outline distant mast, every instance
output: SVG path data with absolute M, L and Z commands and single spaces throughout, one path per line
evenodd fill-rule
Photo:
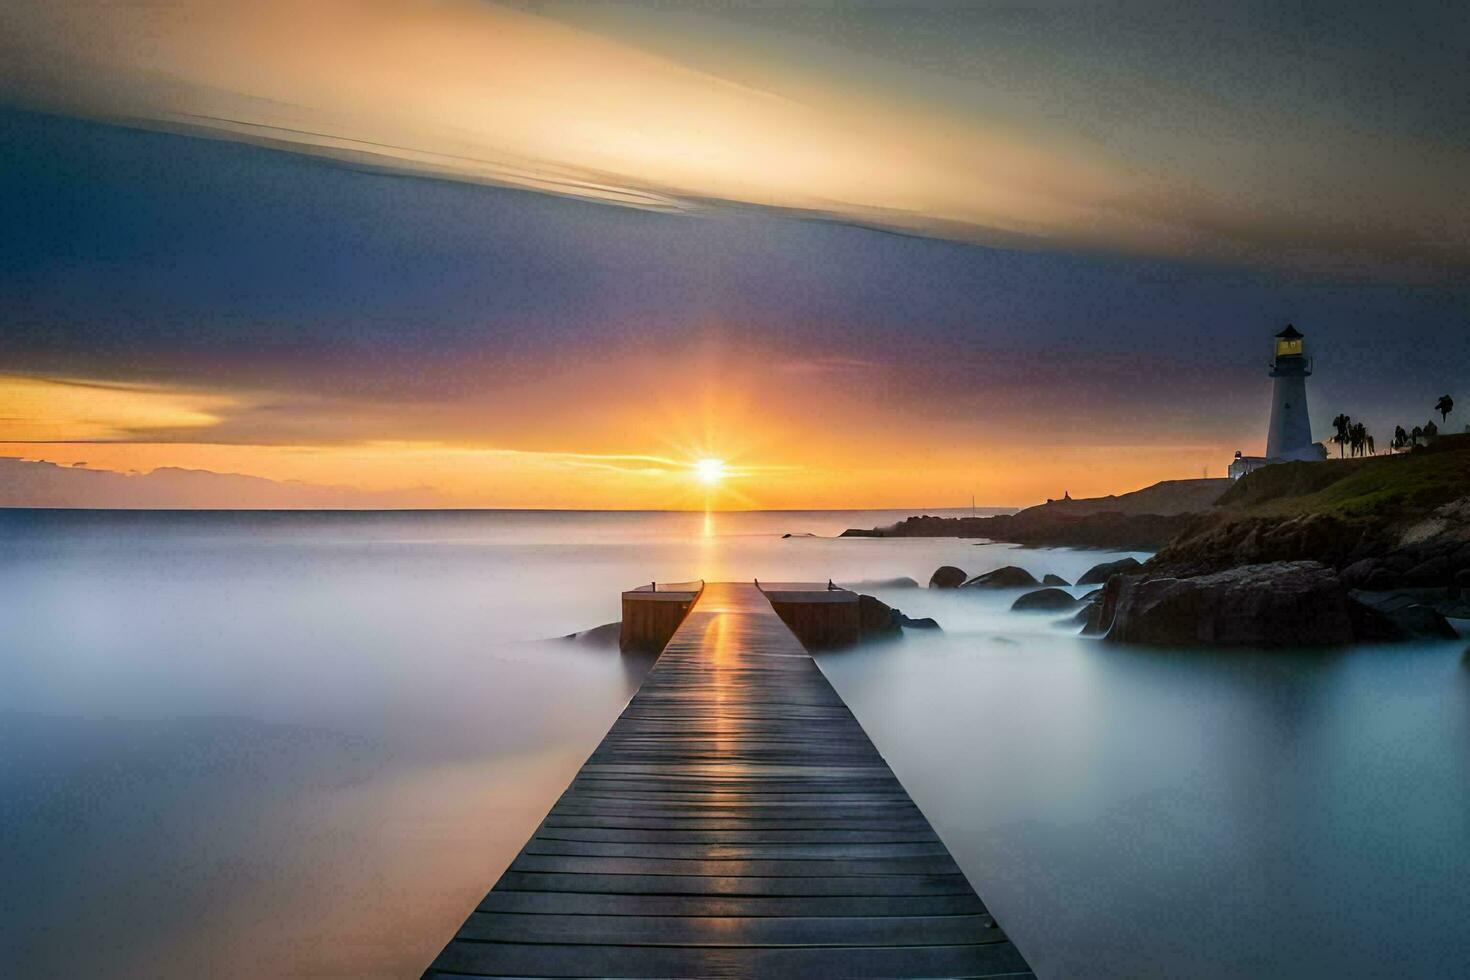
M 1305 353 L 1303 334 L 1289 323 L 1275 338 L 1274 357 L 1270 375 L 1274 380 L 1273 396 L 1268 433 L 1266 456 L 1273 459 L 1291 456 L 1313 444 L 1310 425 L 1305 380 L 1312 374 L 1312 365 Z

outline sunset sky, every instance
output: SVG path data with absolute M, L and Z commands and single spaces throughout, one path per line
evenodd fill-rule
M 358 0 L 107 4 L 18 0 L 0 16 L 0 456 L 123 473 L 178 467 L 336 488 L 372 505 L 617 508 L 938 506 L 1030 504 L 1048 496 L 1122 492 L 1163 478 L 1221 476 L 1234 450 L 1264 450 L 1269 337 L 1289 320 L 1305 331 L 1318 368 L 1310 384 L 1315 434 L 1345 411 L 1380 433 L 1422 422 L 1447 390 L 1470 405 L 1470 21 L 1452 5 L 1325 5 L 1315 12 L 1273 4 L 951 4 L 495 3 Z M 695 478 L 699 458 L 725 459 L 728 475 L 713 492 Z M 116 504 L 104 480 L 69 503 Z M 238 504 L 226 485 L 197 504 Z

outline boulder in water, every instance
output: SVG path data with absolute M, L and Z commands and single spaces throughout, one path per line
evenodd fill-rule
M 1071 584 L 1063 578 L 1053 573 L 1047 573 L 1042 577 L 1041 584 L 1048 586 L 1054 586 L 1065 587 Z
M 1140 567 L 1141 563 L 1136 558 L 1128 557 L 1111 562 L 1101 563 L 1092 567 L 1077 580 L 1076 584 L 1080 585 L 1095 584 L 1105 584 L 1114 574 L 1126 574 Z
M 1070 609 L 1079 602 L 1069 593 L 1059 588 L 1045 588 L 1021 595 L 1011 606 L 1012 611 L 1052 611 Z
M 1022 588 L 1039 584 L 1035 577 L 1025 570 L 1016 566 L 1005 566 L 974 578 L 963 584 L 967 588 Z
M 1458 639 L 1457 631 L 1440 612 L 1427 605 L 1413 605 L 1386 613 L 1389 620 L 1405 638 L 1428 639 Z
M 865 638 L 897 634 L 899 625 L 894 616 L 895 610 L 873 596 L 862 594 L 859 598 L 859 627 L 861 636 Z
M 930 588 L 948 589 L 962 587 L 969 575 L 963 570 L 954 566 L 942 566 L 935 571 L 931 577 L 929 584 Z
M 1360 608 L 1360 621 L 1371 626 L 1371 631 L 1359 639 L 1454 639 L 1458 634 L 1446 617 L 1470 618 L 1470 604 L 1453 590 L 1440 588 L 1420 588 L 1378 592 L 1354 590 L 1349 593 L 1350 597 Z
M 621 622 L 615 622 L 593 628 L 569 634 L 563 638 L 591 646 L 618 647 Z
M 1072 623 L 1080 627 L 1080 631 L 1083 635 L 1096 636 L 1106 631 L 1102 627 L 1103 594 L 1104 590 L 1100 588 L 1088 593 L 1079 599 L 1080 607 L 1071 619 Z
M 898 577 L 890 579 L 869 580 L 847 583 L 840 583 L 843 588 L 860 592 L 864 589 L 885 589 L 918 588 L 919 584 L 914 579 L 907 577 Z
M 1248 565 L 1213 574 L 1186 578 L 1147 578 L 1119 575 L 1108 580 L 1099 622 L 1109 641 L 1157 645 L 1251 646 L 1258 647 L 1315 646 L 1346 644 L 1357 638 L 1351 601 L 1333 570 L 1317 561 L 1299 561 Z

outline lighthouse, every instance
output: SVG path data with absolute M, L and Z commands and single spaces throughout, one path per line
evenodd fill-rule
M 1302 458 L 1302 451 L 1314 448 L 1308 413 L 1306 378 L 1312 374 L 1312 363 L 1305 353 L 1304 335 L 1289 323 L 1275 338 L 1274 357 L 1270 372 L 1274 382 L 1266 452 L 1268 459 Z
M 1304 335 L 1289 323 L 1274 339 L 1274 355 L 1269 374 L 1273 379 L 1273 390 L 1265 456 L 1246 456 L 1238 450 L 1227 471 L 1230 479 L 1237 479 L 1263 466 L 1286 461 L 1319 461 L 1327 458 L 1326 448 L 1312 440 L 1306 391 L 1306 378 L 1312 374 L 1312 362 L 1305 353 Z

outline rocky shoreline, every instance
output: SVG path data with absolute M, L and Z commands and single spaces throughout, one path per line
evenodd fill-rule
M 1083 598 L 1077 617 L 1085 632 L 1122 643 L 1269 647 L 1338 645 L 1353 642 L 1458 636 L 1451 619 L 1470 625 L 1470 435 L 1443 437 L 1433 446 L 1401 456 L 1317 463 L 1286 463 L 1260 469 L 1237 481 L 1206 507 L 1166 514 L 1098 511 L 1131 495 L 1099 501 L 1053 502 L 1007 518 L 952 519 L 913 517 L 876 536 L 980 536 L 1023 544 L 1086 547 L 1104 540 L 1119 548 L 1146 550 L 1151 533 L 1169 536 L 1145 564 L 1091 570 L 1078 583 L 1105 582 L 1105 587 Z M 1024 571 L 1010 566 L 968 579 L 958 568 L 938 569 L 929 585 L 942 588 L 1045 586 Z M 1067 609 L 1054 587 L 1020 595 L 1013 609 Z M 1136 495 L 1134 510 L 1158 504 L 1162 484 Z M 1177 503 L 1189 499 L 1176 488 L 1171 494 Z M 1117 528 L 1114 536 L 1090 529 Z
M 1104 513 L 1075 516 L 1042 513 L 1034 514 L 1024 511 L 1019 514 L 974 518 L 948 518 L 924 515 L 909 518 L 889 527 L 845 530 L 841 537 L 942 537 L 986 539 L 1035 547 L 1066 547 L 1114 550 L 1157 551 L 1190 526 L 1192 515 L 1169 515 Z
M 1336 646 L 1357 642 L 1457 638 L 1451 618 L 1470 624 L 1470 599 L 1460 589 L 1437 587 L 1372 591 L 1349 588 L 1334 568 L 1317 561 L 1284 561 L 1244 565 L 1205 574 L 1180 576 L 1155 573 L 1150 564 L 1127 558 L 1094 566 L 1075 584 L 1105 583 L 1080 597 L 1066 591 L 1066 581 L 1049 574 L 1040 579 L 1018 566 L 1003 566 L 973 577 L 954 566 L 941 566 L 931 577 L 929 588 L 955 590 L 981 589 L 1019 592 L 1009 608 L 1018 613 L 1073 613 L 1061 622 L 1112 642 L 1164 646 L 1212 646 L 1266 648 Z
M 1160 645 L 1247 646 L 1258 648 L 1343 645 L 1355 642 L 1412 639 L 1454 639 L 1458 635 L 1445 613 L 1470 614 L 1451 590 L 1414 597 L 1363 593 L 1348 589 L 1331 567 L 1315 561 L 1285 561 L 1241 566 L 1210 574 L 1186 577 L 1156 576 L 1146 570 L 1134 576 L 1120 575 L 1110 579 L 1087 624 L 1088 630 L 1115 642 Z
M 1191 526 L 1195 516 L 1212 505 L 1230 486 L 1229 480 L 1200 479 L 1162 482 L 1128 494 L 1098 498 L 1052 500 L 1011 515 L 951 518 L 926 515 L 911 517 L 892 526 L 844 531 L 842 537 L 938 537 L 977 538 L 1036 547 L 1065 547 L 1116 550 L 1157 551 Z

